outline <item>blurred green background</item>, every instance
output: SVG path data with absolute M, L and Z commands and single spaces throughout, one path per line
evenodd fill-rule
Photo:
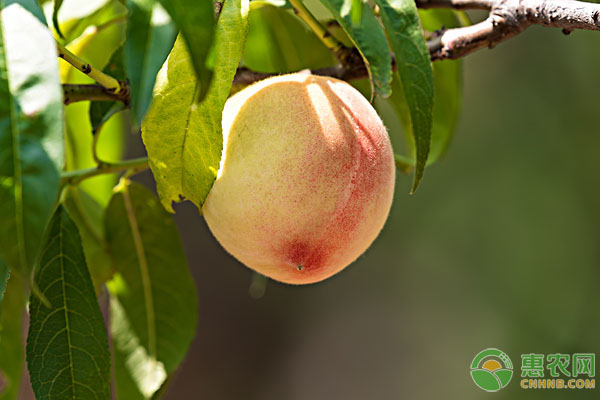
M 464 104 L 453 144 L 444 159 L 426 171 L 425 180 L 415 195 L 409 196 L 411 177 L 398 174 L 394 206 L 388 223 L 370 250 L 342 273 L 322 283 L 298 288 L 268 281 L 265 296 L 255 301 L 248 293 L 252 273 L 225 253 L 209 232 L 203 220 L 190 205 L 180 206 L 176 215 L 199 291 L 200 311 L 197 337 L 187 358 L 168 391 L 167 399 L 269 400 L 392 399 L 545 399 L 598 398 L 598 390 L 524 390 L 519 387 L 520 355 L 524 353 L 599 352 L 597 310 L 600 303 L 599 282 L 600 193 L 598 183 L 600 34 L 577 31 L 566 37 L 557 30 L 534 27 L 492 50 L 483 50 L 464 59 Z M 468 368 L 475 354 L 487 347 L 499 347 L 511 357 L 516 369 L 513 381 L 499 393 L 489 394 L 474 386 Z

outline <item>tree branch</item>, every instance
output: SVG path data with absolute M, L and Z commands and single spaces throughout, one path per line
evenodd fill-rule
M 129 103 L 129 90 L 125 83 L 124 86 L 118 93 L 111 92 L 104 87 L 98 84 L 63 84 L 64 104 L 67 105 L 75 102 L 84 101 L 116 101 L 121 102 L 128 106 Z
M 415 0 L 416 4 L 418 8 L 426 9 L 431 8 L 442 8 L 465 9 L 473 9 L 490 10 L 493 6 L 495 2 L 494 0 Z
M 432 39 L 428 44 L 432 60 L 453 59 L 459 58 L 485 47 L 491 48 L 503 41 L 515 36 L 533 24 L 543 26 L 561 28 L 564 33 L 570 33 L 573 29 L 600 31 L 600 5 L 572 0 L 416 0 L 418 5 L 425 2 L 428 7 L 436 3 L 440 7 L 465 8 L 476 8 L 485 4 L 490 5 L 490 14 L 486 20 L 471 26 L 451 29 L 444 31 L 437 37 Z
M 485 21 L 470 26 L 439 31 L 434 34 L 427 43 L 432 61 L 460 58 L 482 48 L 491 48 L 503 41 L 515 36 L 530 26 L 536 24 L 544 26 L 561 28 L 565 34 L 577 29 L 586 30 L 600 30 L 600 5 L 572 0 L 415 0 L 419 8 L 483 9 L 491 12 Z M 367 77 L 368 73 L 360 57 L 351 57 L 342 64 L 336 66 L 313 70 L 311 74 L 331 76 L 345 81 Z M 246 85 L 277 74 L 259 73 L 251 71 L 246 68 L 239 68 L 234 79 L 234 84 Z
M 80 58 L 71 52 L 63 45 L 58 42 L 56 43 L 58 56 L 83 73 L 87 75 L 111 93 L 118 94 L 122 91 L 128 89 L 127 85 L 123 82 L 116 79 L 104 73 Z
M 357 50 L 344 47 L 345 51 L 343 62 L 333 66 L 318 69 L 306 70 L 312 74 L 322 76 L 328 76 L 347 81 L 368 77 L 368 72 L 360 55 Z M 244 67 L 239 67 L 233 81 L 233 85 L 249 85 L 257 81 L 273 76 L 280 75 L 280 73 L 266 73 L 256 72 Z M 392 66 L 395 70 L 395 61 Z
M 368 77 L 368 72 L 361 58 L 357 58 L 352 63 L 344 64 L 346 65 L 340 64 L 334 66 L 310 70 L 310 73 L 314 75 L 333 77 L 342 80 L 349 81 Z M 264 79 L 274 76 L 281 75 L 280 73 L 266 73 L 256 72 L 244 67 L 239 67 L 233 81 L 233 85 L 240 85 L 245 86 Z M 395 64 L 392 65 L 395 69 Z
M 98 175 L 123 171 L 129 171 L 133 174 L 149 168 L 147 157 L 139 158 L 112 163 L 108 162 L 101 162 L 95 167 L 85 169 L 66 171 L 61 174 L 61 182 L 64 184 L 68 184 L 75 185 L 84 180 Z
M 565 33 L 569 33 L 573 30 L 589 30 L 600 31 L 600 4 L 589 3 L 573 0 L 414 0 L 419 8 L 481 9 L 490 11 L 488 18 L 474 25 L 435 32 L 427 42 L 432 61 L 460 58 L 480 49 L 493 47 L 497 44 L 517 35 L 532 25 L 538 25 L 559 28 Z M 367 70 L 357 50 L 344 47 L 335 51 L 342 62 L 338 65 L 309 71 L 315 75 L 329 76 L 348 81 L 368 77 Z M 119 81 L 122 93 L 113 93 L 99 85 L 63 85 L 65 92 L 65 105 L 76 101 L 91 100 L 107 100 L 120 101 L 128 105 L 129 94 L 127 85 Z M 244 67 L 239 67 L 232 85 L 248 85 L 260 80 L 280 74 L 256 72 Z M 337 42 L 330 41 L 328 47 L 337 48 Z M 327 41 L 331 39 L 319 37 Z

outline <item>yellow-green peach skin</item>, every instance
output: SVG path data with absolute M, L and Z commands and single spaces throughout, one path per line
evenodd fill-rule
M 394 156 L 386 129 L 372 106 L 359 92 L 343 81 L 306 74 L 292 74 L 266 79 L 242 90 L 227 101 L 223 114 L 224 151 L 218 176 L 203 206 L 204 217 L 214 236 L 227 251 L 248 267 L 275 280 L 292 284 L 306 284 L 321 281 L 339 272 L 365 252 L 380 232 L 388 216 L 393 196 L 395 177 Z

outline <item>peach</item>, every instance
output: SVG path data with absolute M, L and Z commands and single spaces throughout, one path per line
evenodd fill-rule
M 247 267 L 275 280 L 292 284 L 306 284 L 320 281 L 334 275 L 358 258 L 370 246 L 384 225 L 392 203 L 395 178 L 394 157 L 387 131 L 371 104 L 356 90 L 345 82 L 331 78 L 302 74 L 290 74 L 267 79 L 248 87 L 231 97 L 225 105 L 222 122 L 224 141 L 223 155 L 218 175 L 203 207 L 204 217 L 211 231 L 224 248 Z

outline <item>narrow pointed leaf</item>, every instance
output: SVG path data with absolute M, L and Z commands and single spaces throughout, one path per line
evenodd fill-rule
M 153 0 L 128 0 L 127 5 L 130 12 L 129 16 L 126 39 L 124 46 L 124 61 L 131 90 L 131 108 L 138 124 L 142 121 L 152 99 L 152 93 L 156 76 L 173 46 L 177 34 L 176 29 L 169 16 L 159 4 Z
M 91 101 L 89 107 L 89 112 L 90 122 L 92 129 L 91 133 L 94 135 L 99 132 L 102 126 L 115 114 L 125 109 L 125 105 L 121 102 L 109 101 Z M 123 63 L 123 47 L 119 47 L 112 55 L 106 66 L 104 67 L 103 72 L 119 80 L 125 81 L 127 77 Z
M 249 30 L 244 51 L 243 64 L 254 71 L 287 73 L 308 68 L 313 69 L 327 67 L 336 63 L 334 55 L 308 27 L 296 16 L 282 8 L 273 5 L 268 2 L 252 2 L 249 18 Z
M 355 26 L 359 26 L 362 18 L 362 0 L 352 0 L 351 11 L 351 17 L 352 25 Z
M 155 355 L 150 355 L 136 334 L 127 314 L 116 296 L 112 296 L 110 301 L 111 323 L 111 335 L 113 342 L 113 355 L 115 374 L 116 391 L 118 399 L 137 400 L 145 400 L 153 398 L 167 381 L 167 373 L 163 363 L 157 360 Z M 116 277 L 115 282 L 119 281 L 121 277 Z
M 90 105 L 90 120 L 92 127 L 92 135 L 98 135 L 106 123 L 114 116 L 127 109 L 127 106 L 120 102 L 92 102 Z M 98 136 L 94 139 L 98 139 Z
M 430 153 L 428 159 L 428 166 L 438 160 L 445 152 L 449 145 L 455 130 L 462 105 L 462 59 L 446 60 L 433 63 L 434 93 L 433 112 Z M 457 15 L 463 15 L 453 10 L 430 9 L 420 11 L 421 23 L 425 29 L 432 32 L 444 27 L 447 29 L 456 27 L 460 25 L 457 19 Z
M 361 2 L 362 9 L 359 21 L 355 18 L 355 22 L 360 22 L 357 24 L 353 23 L 351 8 L 352 1 L 347 0 L 322 0 L 321 3 L 326 6 L 350 38 L 360 53 L 367 68 L 371 82 L 372 92 L 387 98 L 391 93 L 390 84 L 392 79 L 391 58 L 385 34 L 379 23 L 375 17 L 369 5 L 365 2 Z M 354 10 L 354 15 L 358 15 L 358 11 Z
M 450 144 L 458 119 L 462 104 L 462 60 L 446 60 L 434 63 L 433 68 L 435 93 L 434 100 L 430 151 L 427 161 L 427 166 L 432 165 L 442 157 Z M 389 135 L 394 143 L 394 136 L 400 137 L 405 136 L 408 143 L 408 155 L 404 156 L 398 155 L 396 157 L 402 159 L 402 163 L 396 166 L 408 174 L 415 166 L 415 143 L 412 132 L 410 115 L 401 83 L 394 81 L 392 85 L 393 93 L 388 99 L 376 99 L 375 106 L 379 113 L 385 102 L 394 109 L 401 122 L 401 127 L 391 126 L 387 123 Z M 398 135 L 397 131 L 401 131 Z
M 431 138 L 431 147 L 428 161 L 428 165 L 433 163 L 443 156 L 449 145 L 454 134 L 462 106 L 462 60 L 448 60 L 434 64 L 434 77 L 435 91 L 433 113 L 433 120 Z
M 0 255 L 15 270 L 26 273 L 31 269 L 38 251 L 43 230 L 49 217 L 57 197 L 59 180 L 57 166 L 62 158 L 62 131 L 63 127 L 62 92 L 58 76 L 57 59 L 54 40 L 46 26 L 17 0 L 7 5 L 2 1 L 3 8 L 0 14 L 0 215 Z M 25 6 L 34 7 L 25 0 Z
M 30 324 L 26 349 L 27 363 L 33 390 L 37 400 L 110 399 L 110 357 L 105 326 L 85 260 L 80 237 L 75 224 L 71 219 L 63 206 L 58 206 L 49 224 L 42 252 L 39 269 L 35 274 L 34 281 L 49 303 L 48 306 L 33 294 L 30 298 Z
M 105 209 L 102 207 L 84 191 L 77 187 L 72 187 L 67 189 L 67 191 L 64 201 L 64 205 L 72 219 L 75 223 L 81 236 L 83 248 L 91 278 L 97 293 L 100 293 L 102 286 L 112 275 L 111 261 L 108 252 L 108 245 L 105 239 L 104 228 L 104 215 Z
M 414 0 L 374 0 L 380 9 L 381 15 L 396 61 L 397 67 L 410 113 L 412 130 L 416 147 L 416 165 L 412 188 L 412 193 L 416 190 L 423 176 L 430 149 L 433 102 L 434 91 L 432 67 L 426 42 L 422 32 L 418 12 Z
M 216 34 L 215 12 L 212 0 L 159 0 L 162 5 L 170 15 L 183 37 L 190 55 L 191 62 L 197 79 L 198 85 L 195 101 L 202 101 L 208 92 L 213 75 L 213 69 L 207 66 L 207 61 L 211 47 Z
M 58 13 L 62 5 L 63 1 L 64 0 L 54 0 L 52 16 L 52 19 L 53 25 L 56 31 L 60 37 L 64 39 L 64 36 L 60 29 L 58 18 Z
M 202 83 L 196 80 L 190 57 L 181 37 L 178 38 L 169 57 L 159 72 L 154 94 L 154 99 L 142 126 L 142 135 L 148 154 L 151 168 L 157 183 L 158 192 L 163 206 L 173 213 L 172 203 L 188 199 L 201 208 L 218 172 L 222 148 L 221 114 L 242 54 L 248 26 L 248 0 L 232 0 L 225 2 L 220 15 L 216 37 L 215 74 L 205 99 L 199 104 L 195 104 L 195 98 Z
M 454 132 L 462 104 L 462 60 L 446 60 L 433 63 L 434 94 L 430 152 L 427 162 L 428 166 L 436 162 L 445 152 L 449 145 Z M 396 165 L 404 172 L 409 173 L 415 166 L 415 143 L 412 131 L 410 114 L 401 81 L 395 76 L 392 83 L 392 95 L 387 99 L 378 98 L 375 102 L 375 107 L 386 124 L 393 144 L 400 145 L 404 137 L 409 145 L 405 155 L 396 155 Z M 460 26 L 459 20 L 463 19 L 464 13 L 448 10 L 431 9 L 419 11 L 421 22 L 425 30 L 432 32 L 443 27 L 450 28 Z M 386 110 L 394 110 L 401 124 L 387 119 Z
M 155 393 L 183 359 L 195 334 L 197 316 L 196 291 L 187 263 L 177 229 L 170 214 L 166 212 L 154 194 L 138 183 L 123 183 L 110 201 L 106 215 L 106 235 L 117 274 L 108 284 L 111 295 L 111 336 L 113 341 L 117 392 L 120 398 L 126 399 L 149 398 Z
M 22 375 L 24 354 L 23 337 L 22 333 L 23 329 L 23 319 L 27 297 L 26 292 L 25 284 L 17 275 L 12 275 L 8 281 L 2 304 L 0 308 L 0 380 L 0 400 L 17 400 L 19 397 L 19 389 Z

